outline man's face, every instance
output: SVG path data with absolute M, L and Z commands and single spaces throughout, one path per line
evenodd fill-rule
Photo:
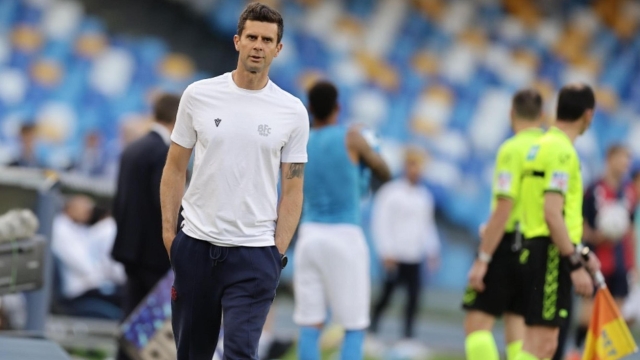
M 249 20 L 245 22 L 244 28 L 241 36 L 235 35 L 234 40 L 236 49 L 239 53 L 239 58 L 240 62 L 246 71 L 253 73 L 260 73 L 268 70 L 273 58 L 277 56 L 282 47 L 282 43 L 277 43 L 278 25 L 275 23 L 262 22 Z
M 626 150 L 621 150 L 611 155 L 608 160 L 608 166 L 613 175 L 618 178 L 622 178 L 628 171 L 630 166 L 631 160 L 630 155 Z
M 408 180 L 413 183 L 417 183 L 420 179 L 422 171 L 423 170 L 421 161 L 412 158 L 406 160 L 405 165 L 405 169 L 406 175 Z

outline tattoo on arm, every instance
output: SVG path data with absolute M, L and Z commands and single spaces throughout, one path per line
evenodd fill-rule
M 288 172 L 286 176 L 287 179 L 299 178 L 303 178 L 305 164 L 303 163 L 290 163 Z

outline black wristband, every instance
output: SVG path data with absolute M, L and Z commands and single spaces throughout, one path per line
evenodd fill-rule
M 564 257 L 568 260 L 569 267 L 571 272 L 572 272 L 579 269 L 583 267 L 581 250 L 580 248 L 576 248 L 572 254 Z

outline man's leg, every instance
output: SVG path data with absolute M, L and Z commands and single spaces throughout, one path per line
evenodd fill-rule
M 556 350 L 557 346 L 559 331 L 558 327 L 539 326 L 526 326 L 525 335 L 522 352 L 518 355 L 517 360 L 542 359 L 551 359 Z
M 518 354 L 517 360 L 525 360 L 534 357 L 540 359 L 552 359 L 558 347 L 558 338 L 561 325 L 567 320 L 572 298 L 572 286 L 568 261 L 560 257 L 559 251 L 549 238 L 536 238 L 525 240 L 525 250 L 529 251 L 528 260 L 523 268 L 525 278 L 529 279 L 526 290 L 527 305 L 525 309 L 525 317 L 526 327 L 522 353 Z
M 413 338 L 414 322 L 418 308 L 421 285 L 420 264 L 401 264 L 401 269 L 400 270 L 401 276 L 406 284 L 408 293 L 407 304 L 405 311 L 405 321 L 404 334 L 405 338 Z
M 524 318 L 520 315 L 510 313 L 506 313 L 504 317 L 505 329 L 505 337 L 507 360 L 515 360 L 522 349 L 525 329 Z
M 294 322 L 300 326 L 298 344 L 298 360 L 320 360 L 319 340 L 322 328 L 327 316 L 326 294 L 320 269 L 324 261 L 317 257 L 324 243 L 324 237 L 314 237 L 320 235 L 307 231 L 302 231 L 295 248 L 293 280 L 294 290 Z
M 224 356 L 225 360 L 248 359 L 259 360 L 257 355 L 259 339 L 271 305 L 275 296 L 281 270 L 280 254 L 275 246 L 269 247 L 236 247 L 224 249 L 228 251 L 227 255 L 221 263 L 224 269 L 224 277 L 222 281 L 225 288 L 222 298 L 222 307 L 224 314 Z
M 319 344 L 318 344 L 322 329 L 322 324 L 318 324 L 314 326 L 300 326 L 298 345 L 298 360 L 320 360 L 321 358 Z
M 468 360 L 499 360 L 499 354 L 495 340 L 491 331 L 495 323 L 495 319 L 507 312 L 512 296 L 512 285 L 510 280 L 511 272 L 512 255 L 509 240 L 503 239 L 495 253 L 484 278 L 485 290 L 479 293 L 468 286 L 463 298 L 463 308 L 467 312 L 464 323 L 466 336 L 465 341 L 465 349 Z
M 355 227 L 351 229 L 336 229 L 330 241 L 331 245 L 327 246 L 327 253 L 322 254 L 321 259 L 333 254 L 333 264 L 322 269 L 322 276 L 327 288 L 328 299 L 335 322 L 343 326 L 346 330 L 340 356 L 340 360 L 358 360 L 363 359 L 365 330 L 370 324 L 369 312 L 370 304 L 370 271 L 369 252 L 364 235 L 360 229 Z
M 573 315 L 573 307 L 574 309 L 573 301 L 569 301 L 567 309 L 567 315 L 564 322 L 560 326 L 558 338 L 558 343 L 557 348 L 552 360 L 564 360 L 565 356 L 567 341 L 570 332 L 571 326 L 571 318 Z M 586 337 L 586 331 L 585 333 L 585 339 Z M 580 328 L 577 329 L 580 331 Z
M 172 263 L 175 274 L 175 278 L 171 293 L 172 303 L 172 323 L 177 349 L 177 360 L 196 360 L 212 358 L 218 341 L 222 314 L 220 301 L 223 285 L 222 280 L 227 275 L 225 270 L 220 263 L 214 266 L 215 262 L 210 257 L 210 251 L 214 246 L 207 242 L 190 238 L 181 231 L 174 241 L 179 241 L 172 246 Z
M 399 282 L 398 269 L 397 267 L 392 269 L 387 269 L 385 272 L 385 281 L 383 290 L 380 298 L 374 307 L 374 311 L 373 311 L 370 330 L 375 334 L 378 330 L 379 322 L 382 315 L 388 305 L 392 295 Z
M 465 351 L 467 360 L 499 360 L 499 353 L 491 330 L 494 326 L 495 320 L 495 316 L 476 310 L 471 310 L 466 313 L 464 325 L 466 335 L 465 344 Z

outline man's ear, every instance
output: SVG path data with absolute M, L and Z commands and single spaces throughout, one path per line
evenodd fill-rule
M 234 36 L 233 40 L 236 51 L 239 51 L 238 46 L 240 40 L 240 36 L 238 35 L 234 35 Z
M 281 41 L 278 45 L 277 43 L 276 50 L 276 52 L 274 56 L 275 57 L 277 57 L 282 49 L 283 48 L 283 44 Z

